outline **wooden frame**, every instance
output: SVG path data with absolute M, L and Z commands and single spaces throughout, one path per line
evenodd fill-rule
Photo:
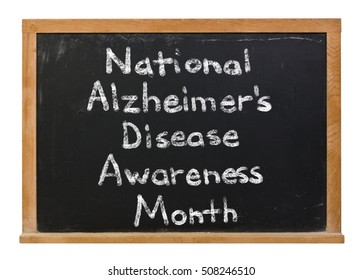
M 344 243 L 344 237 L 341 232 L 341 67 L 340 54 L 341 23 L 339 19 L 223 19 L 213 20 L 187 19 L 141 20 L 23 20 L 23 157 L 23 222 L 20 243 L 109 243 L 116 242 L 139 243 L 150 243 L 155 242 L 170 243 L 206 243 L 210 242 L 219 243 Z M 318 32 L 327 34 L 327 224 L 325 232 L 279 233 L 116 233 L 39 233 L 37 229 L 36 208 L 36 64 L 36 33 L 130 33 L 155 33 L 166 32 L 205 33 L 222 32 L 265 33 L 274 32 L 313 33 Z

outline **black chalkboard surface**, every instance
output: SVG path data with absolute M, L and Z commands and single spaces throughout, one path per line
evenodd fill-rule
M 190 231 L 225 232 L 301 232 L 322 231 L 326 230 L 326 35 L 322 33 L 286 33 L 140 34 L 47 34 L 37 33 L 37 224 L 39 232 L 138 232 Z

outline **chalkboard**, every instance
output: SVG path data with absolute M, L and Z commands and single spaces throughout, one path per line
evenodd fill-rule
M 151 32 L 102 32 L 74 33 L 38 32 L 36 37 L 36 228 L 38 233 L 163 233 L 167 232 L 226 233 L 322 233 L 327 231 L 327 188 L 327 32 L 213 32 Z

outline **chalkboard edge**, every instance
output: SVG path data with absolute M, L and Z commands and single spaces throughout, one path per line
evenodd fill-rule
M 23 233 L 20 237 L 20 243 L 344 243 L 344 236 L 340 233 L 317 232 L 287 233 L 208 233 L 200 232 L 192 233 L 187 233 Z
M 327 115 L 327 195 L 327 232 L 341 232 L 341 58 L 341 33 L 336 33 L 332 32 L 327 34 Z
M 23 218 L 22 225 L 23 233 L 31 233 L 37 231 L 36 206 L 36 33 L 23 33 L 23 53 L 22 86 L 23 90 L 22 95 L 22 173 L 22 214 Z
M 182 32 L 192 33 L 239 32 L 256 32 L 267 33 L 274 32 L 313 33 L 336 32 L 341 32 L 341 20 L 337 18 L 315 19 L 279 19 L 276 18 L 272 19 L 65 19 L 23 19 L 22 26 L 23 32 L 48 33 L 155 33 L 166 32 L 178 33 Z

